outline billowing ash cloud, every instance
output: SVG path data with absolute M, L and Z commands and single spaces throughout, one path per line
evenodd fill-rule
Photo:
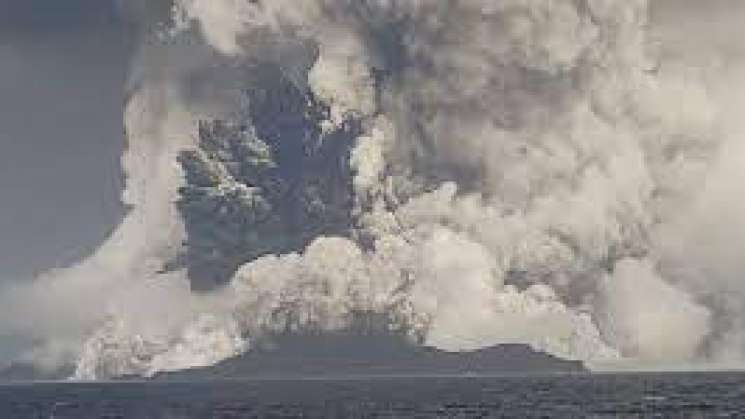
M 717 108 L 710 77 L 659 55 L 648 37 L 648 3 L 642 0 L 303 1 L 177 0 L 172 25 L 144 48 L 133 75 L 133 94 L 125 114 L 130 146 L 124 159 L 129 179 L 125 198 L 133 208 L 121 227 L 96 255 L 73 268 L 43 277 L 18 301 L 41 300 L 48 313 L 70 313 L 46 331 L 36 323 L 11 325 L 41 342 L 32 359 L 58 359 L 61 352 L 76 360 L 78 378 L 153 373 L 213 363 L 246 350 L 264 334 L 291 330 L 339 330 L 365 314 L 385 315 L 392 329 L 407 333 L 414 341 L 452 351 L 517 341 L 554 354 L 598 364 L 620 359 L 662 362 L 740 361 L 745 353 L 741 330 L 745 315 L 740 265 L 730 244 L 742 237 L 743 220 L 731 198 L 738 187 L 737 131 Z M 80 295 L 94 296 L 89 305 L 79 307 Z

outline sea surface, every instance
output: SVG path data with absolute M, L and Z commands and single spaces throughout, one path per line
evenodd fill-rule
M 678 373 L 674 374 L 634 374 L 477 377 L 360 377 L 309 379 L 275 379 L 198 382 L 125 382 L 76 384 L 66 383 L 0 384 L 0 418 L 249 418 L 256 417 L 285 418 L 306 417 L 343 418 L 368 417 L 372 418 L 445 417 L 463 418 L 498 417 L 745 417 L 745 373 Z

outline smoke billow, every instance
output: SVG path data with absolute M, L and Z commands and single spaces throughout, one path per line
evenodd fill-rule
M 3 327 L 39 343 L 26 357 L 47 366 L 74 361 L 78 379 L 157 372 L 211 364 L 244 351 L 263 335 L 290 330 L 340 330 L 365 313 L 387 316 L 390 329 L 406 333 L 416 342 L 451 350 L 465 350 L 502 343 L 526 343 L 539 350 L 593 364 L 623 360 L 665 362 L 740 362 L 745 354 L 743 291 L 737 244 L 742 235 L 737 126 L 718 104 L 732 102 L 707 75 L 664 53 L 650 37 L 649 6 L 645 0 L 359 1 L 333 0 L 176 0 L 169 25 L 144 45 L 133 72 L 132 93 L 125 115 L 129 146 L 123 159 L 128 176 L 125 200 L 132 210 L 114 235 L 94 256 L 69 269 L 47 274 L 31 286 L 4 293 L 13 311 L 26 314 L 3 320 Z

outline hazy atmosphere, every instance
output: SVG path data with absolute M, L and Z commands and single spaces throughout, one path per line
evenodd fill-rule
M 134 44 L 130 30 L 112 2 L 75 0 L 62 2 L 2 0 L 0 6 L 0 86 L 2 105 L 0 116 L 0 183 L 3 195 L 0 211 L 0 276 L 4 281 L 23 279 L 56 265 L 70 263 L 95 247 L 120 219 L 122 212 L 120 201 L 121 173 L 119 162 L 123 144 L 122 108 L 124 101 L 124 88 Z
M 734 0 L 474 1 L 470 2 L 278 0 L 269 3 L 228 0 L 122 1 L 88 0 L 0 0 L 0 366 L 22 361 L 47 372 L 67 368 L 78 380 L 157 373 L 213 364 L 245 352 L 263 335 L 284 330 L 341 330 L 362 312 L 385 316 L 393 329 L 424 345 L 455 351 L 513 342 L 600 369 L 745 366 L 745 134 L 742 115 L 745 104 L 745 2 Z

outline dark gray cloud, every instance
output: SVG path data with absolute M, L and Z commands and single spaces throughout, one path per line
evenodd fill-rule
M 170 6 L 170 0 L 0 0 L 0 153 L 0 278 L 26 275 L 52 266 L 73 261 L 95 246 L 118 221 L 122 212 L 118 197 L 121 181 L 118 159 L 123 145 L 121 111 L 129 58 L 134 48 L 133 23 L 152 23 L 164 18 Z M 714 43 L 739 44 L 740 34 L 731 34 L 734 21 L 745 19 L 745 3 L 739 0 L 656 0 L 652 2 L 654 22 L 666 35 L 681 42 L 709 47 Z M 685 48 L 689 53 L 696 48 Z

